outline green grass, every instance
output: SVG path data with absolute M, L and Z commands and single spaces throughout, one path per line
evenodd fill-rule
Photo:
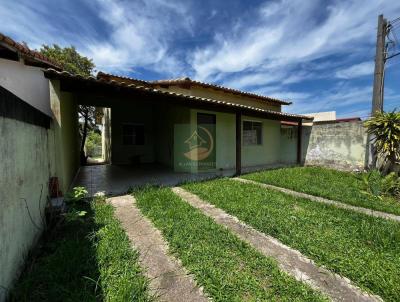
M 128 239 L 117 221 L 113 216 L 113 207 L 100 201 L 96 201 L 89 205 L 74 206 L 74 210 L 84 210 L 88 213 L 82 218 L 65 221 L 50 240 L 44 242 L 39 254 L 24 272 L 11 294 L 11 301 L 126 301 L 150 301 L 151 297 L 148 293 L 148 280 L 143 276 L 138 263 L 138 254 L 131 249 Z
M 293 168 L 287 168 L 265 171 L 244 175 L 243 178 L 286 188 L 305 193 L 339 201 L 349 204 L 395 214 L 400 215 L 400 202 L 393 198 L 384 198 L 380 200 L 362 193 L 363 188 L 362 183 L 355 175 L 355 173 L 339 171 L 320 167 L 297 167 Z
M 184 187 L 204 199 L 221 208 L 257 229 L 276 238 L 313 259 L 319 264 L 347 277 L 363 288 L 372 291 L 388 301 L 398 301 L 400 294 L 400 224 L 395 222 L 373 217 L 291 196 L 277 191 L 264 189 L 254 184 L 245 184 L 226 179 L 222 179 L 208 182 L 188 184 Z
M 169 188 L 145 188 L 134 193 L 139 207 L 144 214 L 150 218 L 168 242 L 172 253 L 178 257 L 186 268 L 194 275 L 199 284 L 203 286 L 208 295 L 215 301 L 319 301 L 326 299 L 314 292 L 307 286 L 295 280 L 291 277 L 281 272 L 274 261 L 262 255 L 221 226 L 220 226 L 179 198 Z

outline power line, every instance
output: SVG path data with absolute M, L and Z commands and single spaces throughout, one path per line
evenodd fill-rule
M 388 22 L 392 24 L 394 24 L 392 23 L 399 22 L 400 21 L 400 17 L 397 18 L 391 21 Z
M 399 41 L 395 32 L 393 24 L 400 21 L 400 17 L 399 17 L 395 19 L 394 20 L 387 23 L 387 28 L 386 37 L 388 38 L 389 42 L 386 42 L 386 54 L 384 60 L 384 62 L 399 55 L 400 55 L 400 52 L 395 52 L 397 49 L 398 44 L 399 46 Z M 389 55 L 387 50 L 389 49 L 389 45 L 391 45 L 394 53 L 393 53 Z M 392 40 L 390 36 L 394 37 L 393 38 Z

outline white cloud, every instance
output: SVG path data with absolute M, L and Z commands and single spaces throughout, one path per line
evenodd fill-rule
M 19 41 L 26 41 L 31 47 L 36 48 L 43 44 L 75 45 L 79 51 L 94 59 L 98 69 L 128 75 L 138 75 L 143 69 L 146 76 L 158 73 L 164 77 L 189 76 L 205 81 L 217 82 L 230 87 L 251 91 L 293 101 L 294 105 L 287 108 L 292 112 L 322 111 L 370 105 L 371 87 L 334 85 L 339 82 L 353 83 L 352 79 L 372 74 L 377 15 L 382 12 L 390 20 L 400 15 L 400 2 L 384 0 L 343 0 L 321 1 L 283 0 L 269 1 L 260 6 L 249 7 L 243 12 L 230 11 L 228 15 L 216 5 L 206 6 L 200 11 L 193 10 L 191 1 L 147 0 L 126 1 L 122 0 L 81 0 L 78 5 L 75 1 L 61 1 L 56 4 L 47 0 L 20 0 L 16 1 L 0 0 L 0 19 L 2 23 L 1 31 Z M 386 93 L 386 100 L 395 106 L 398 101 L 396 93 Z M 396 68 L 389 68 L 396 63 L 389 62 L 388 71 L 394 73 Z M 204 26 L 205 22 L 210 22 L 212 26 Z
M 175 36 L 184 33 L 189 36 L 193 34 L 192 27 L 193 19 L 190 14 L 190 5 L 183 1 L 175 2 L 164 0 L 145 0 L 130 1 L 108 0 L 84 0 L 79 4 L 67 1 L 57 4 L 57 11 L 44 0 L 31 1 L 25 0 L 16 1 L 0 0 L 0 19 L 3 21 L 1 31 L 20 41 L 26 41 L 31 48 L 38 48 L 43 44 L 75 45 L 80 52 L 92 58 L 99 69 L 114 72 L 121 72 L 128 73 L 137 67 L 153 69 L 171 75 L 176 75 L 181 73 L 185 61 L 177 56 L 177 52 L 172 42 Z M 93 18 L 85 18 L 85 13 L 78 10 L 82 7 L 89 10 Z
M 201 80 L 212 80 L 220 74 L 227 74 L 243 72 L 249 69 L 255 72 L 268 69 L 271 75 L 278 71 L 285 72 L 299 64 L 311 61 L 331 55 L 342 55 L 344 60 L 347 54 L 369 47 L 374 43 L 376 17 L 379 12 L 385 10 L 393 14 L 400 13 L 400 2 L 395 2 L 379 0 L 366 2 L 357 0 L 347 1 L 336 1 L 326 7 L 319 1 L 283 0 L 278 2 L 269 2 L 261 8 L 258 15 L 252 20 L 239 20 L 233 30 L 219 33 L 212 44 L 197 50 L 192 55 L 195 77 Z M 245 22 L 249 26 L 241 26 Z
M 124 70 L 134 68 L 137 66 L 143 67 L 153 65 L 158 69 L 167 73 L 174 73 L 179 72 L 181 63 L 174 56 L 169 54 L 171 37 L 179 30 L 191 31 L 191 18 L 187 18 L 188 11 L 188 7 L 183 4 L 170 2 L 161 0 L 151 0 L 144 2 L 122 2 L 114 0 L 109 1 L 103 0 L 97 0 L 99 15 L 108 25 L 112 30 L 106 42 L 102 41 L 97 41 L 89 45 L 87 54 L 94 59 L 99 68 L 109 71 Z
M 303 98 L 296 98 L 293 105 L 287 108 L 289 112 L 305 113 L 312 112 L 319 112 L 337 110 L 342 110 L 356 106 L 363 106 L 364 108 L 370 106 L 372 87 L 368 86 L 352 86 L 345 84 L 340 84 L 332 88 L 324 91 L 316 91 Z
M 69 33 L 62 24 L 73 24 L 77 26 L 81 29 L 80 33 L 80 37 L 85 36 L 90 36 L 94 34 L 95 29 L 91 27 L 83 20 L 75 15 L 68 6 L 60 4 L 58 8 L 57 22 L 49 23 L 53 16 L 53 12 L 49 11 L 48 4 L 42 1 L 25 1 L 27 0 L 16 1 L 0 0 L 0 7 L 1 33 L 9 35 L 15 40 L 27 42 L 31 48 L 39 48 L 43 44 L 54 44 L 69 45 L 78 42 L 73 33 Z
M 336 71 L 335 75 L 337 78 L 344 79 L 348 79 L 355 78 L 368 75 L 372 75 L 373 73 L 374 68 L 374 64 L 373 60 L 368 62 L 364 62 L 350 66 L 351 67 L 341 69 Z
M 241 75 L 230 80 L 224 81 L 224 86 L 231 87 L 238 89 L 242 89 L 246 87 L 265 85 L 269 84 L 278 83 L 283 80 L 286 74 L 282 72 L 270 73 L 268 72 L 252 73 L 251 72 L 245 75 Z

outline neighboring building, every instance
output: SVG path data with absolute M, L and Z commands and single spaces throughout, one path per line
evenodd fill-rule
M 327 112 L 307 113 L 303 115 L 313 117 L 313 122 L 327 121 L 331 121 L 336 120 L 336 111 L 329 111 Z
M 313 117 L 313 122 L 304 123 L 303 125 L 306 126 L 310 126 L 314 124 L 320 124 L 335 123 L 352 122 L 356 122 L 361 121 L 361 117 L 353 117 L 339 118 L 339 120 L 336 116 L 336 111 L 331 111 L 327 112 L 307 113 L 303 115 Z

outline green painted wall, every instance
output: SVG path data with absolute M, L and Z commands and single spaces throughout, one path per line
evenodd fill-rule
M 189 124 L 189 108 L 185 107 L 162 105 L 151 105 L 141 102 L 132 102 L 132 104 L 116 100 L 111 108 L 112 158 L 112 164 L 128 164 L 132 163 L 132 158 L 136 156 L 140 156 L 140 163 L 159 163 L 170 167 L 174 167 L 174 129 L 175 125 L 185 125 Z M 123 145 L 122 138 L 122 125 L 125 123 L 136 123 L 143 124 L 145 129 L 145 144 L 142 146 L 129 146 Z
M 263 126 L 262 131 L 262 145 L 252 146 L 246 146 L 242 145 L 242 167 L 248 167 L 260 165 L 275 164 L 280 161 L 280 122 L 245 116 L 243 116 L 242 120 L 251 120 L 261 122 Z M 236 162 L 236 136 L 235 115 L 233 114 L 191 109 L 191 128 L 195 129 L 197 122 L 197 113 L 199 112 L 216 114 L 216 169 L 234 169 Z
M 157 139 L 156 152 L 156 160 L 160 163 L 176 169 L 180 170 L 179 167 L 174 167 L 174 137 L 175 125 L 185 125 L 189 124 L 190 118 L 190 113 L 189 108 L 185 107 L 176 107 L 167 106 L 163 107 L 157 107 L 156 114 Z
M 67 192 L 79 168 L 79 145 L 78 122 L 77 103 L 72 93 L 60 92 L 59 81 L 50 80 L 50 101 L 54 117 L 52 125 L 52 130 L 54 134 L 55 163 L 56 169 L 55 175 L 59 178 L 61 189 L 64 194 Z
M 197 113 L 201 113 L 216 114 L 216 137 L 214 141 L 216 150 L 216 166 L 215 170 L 223 169 L 223 170 L 235 168 L 235 161 L 236 157 L 235 150 L 235 143 L 236 139 L 235 134 L 235 115 L 233 114 L 210 111 L 204 110 L 190 109 L 190 123 L 188 127 L 190 128 L 188 135 L 197 129 Z M 181 169 L 183 171 L 196 173 L 198 170 L 195 163 L 189 167 L 191 168 Z
M 0 160 L 0 226 L 0 286 L 0 302 L 5 298 L 5 289 L 12 286 L 12 283 L 17 276 L 28 252 L 41 234 L 42 220 L 47 199 L 49 177 L 54 173 L 52 162 L 54 157 L 53 148 L 53 132 L 44 128 L 12 119 L 0 117 L 0 152 L 2 160 Z
M 68 190 L 77 172 L 80 165 L 79 160 L 79 145 L 78 122 L 77 104 L 73 97 L 72 93 L 66 93 L 62 92 L 62 99 L 61 108 L 63 124 L 62 129 L 62 144 L 64 151 L 63 163 L 65 168 L 64 169 L 63 181 L 64 193 Z
M 186 107 L 174 107 L 166 105 L 153 106 L 145 103 L 137 103 L 127 104 L 127 101 L 116 101 L 109 102 L 113 104 L 111 111 L 112 135 L 112 164 L 129 164 L 131 156 L 140 155 L 140 163 L 159 163 L 173 168 L 178 172 L 199 172 L 195 161 L 192 165 L 182 165 L 182 154 L 187 151 L 184 142 L 197 127 L 197 112 L 216 114 L 216 136 L 215 140 L 216 156 L 216 165 L 215 170 L 229 170 L 235 168 L 236 160 L 236 137 L 235 114 L 193 109 Z M 262 140 L 262 145 L 254 146 L 242 146 L 242 166 L 247 167 L 280 163 L 281 157 L 281 149 L 280 122 L 244 116 L 242 120 L 254 120 L 263 123 Z M 141 123 L 145 125 L 146 146 L 123 146 L 122 141 L 122 125 L 124 123 Z M 184 133 L 182 137 L 176 137 L 176 130 L 181 128 Z
M 196 129 L 197 125 L 197 113 L 207 113 L 216 115 L 216 137 L 215 141 L 216 155 L 216 169 L 231 169 L 235 168 L 236 160 L 236 155 L 235 151 L 236 141 L 235 114 L 192 109 L 191 112 L 191 127 L 192 131 Z
M 295 164 L 297 161 L 297 126 L 283 126 L 282 130 L 281 131 L 281 142 L 280 140 L 281 148 L 281 153 L 280 160 L 282 163 L 289 164 Z
M 242 145 L 242 167 L 248 167 L 260 165 L 264 165 L 275 164 L 280 161 L 280 122 L 271 120 L 263 119 L 256 118 L 247 116 L 243 116 L 242 119 L 243 120 L 262 122 L 262 144 L 249 146 Z
M 217 146 L 216 153 L 216 169 L 231 169 L 235 168 L 236 162 L 236 118 L 234 114 L 224 113 L 217 113 L 216 120 L 216 142 Z

